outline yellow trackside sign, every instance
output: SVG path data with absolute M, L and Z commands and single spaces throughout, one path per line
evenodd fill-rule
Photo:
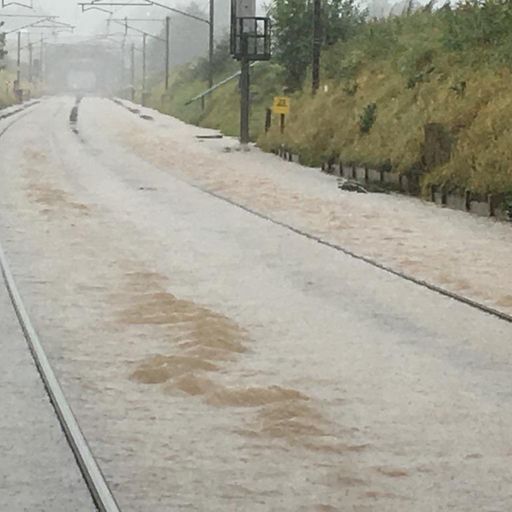
M 278 114 L 285 115 L 289 114 L 290 110 L 290 97 L 281 96 L 279 97 L 274 97 L 273 106 L 272 110 L 274 114 Z

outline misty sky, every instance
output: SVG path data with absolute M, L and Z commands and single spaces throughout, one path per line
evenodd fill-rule
M 12 13 L 18 12 L 27 14 L 35 12 L 39 13 L 43 12 L 49 14 L 61 16 L 61 20 L 76 26 L 75 32 L 79 34 L 89 34 L 92 32 L 97 33 L 105 31 L 106 25 L 104 21 L 109 14 L 96 11 L 91 11 L 84 13 L 81 12 L 81 8 L 77 5 L 77 0 L 33 0 L 34 11 L 18 7 L 10 6 L 0 11 Z M 108 9 L 114 11 L 116 17 L 135 16 L 164 17 L 167 11 L 157 8 L 135 7 L 108 7 Z M 159 0 L 159 2 L 173 7 L 184 8 L 191 0 Z M 192 0 L 207 12 L 209 0 Z M 7 19 L 6 23 L 10 29 L 20 25 L 20 20 Z M 30 3 L 30 0 L 16 0 L 21 3 Z M 257 3 L 263 4 L 263 0 L 257 0 Z
M 84 34 L 94 32 L 96 33 L 104 31 L 106 27 L 105 20 L 109 14 L 96 11 L 82 13 L 80 8 L 77 4 L 77 0 L 33 0 L 34 7 L 34 11 L 14 6 L 10 6 L 0 10 L 0 12 L 11 13 L 18 13 L 32 14 L 33 12 L 50 14 L 60 16 L 61 20 L 76 26 L 75 33 Z M 120 17 L 136 15 L 138 17 L 145 14 L 150 17 L 161 17 L 165 16 L 165 11 L 161 9 L 140 7 L 134 8 L 124 7 L 126 8 L 112 7 L 110 9 L 115 12 L 116 16 Z M 186 6 L 189 2 L 185 0 L 158 0 L 162 3 L 179 8 Z M 5 19 L 7 28 L 14 28 L 27 22 L 24 20 Z M 208 0 L 195 0 L 196 3 L 207 10 Z M 16 0 L 22 3 L 30 3 L 30 0 Z

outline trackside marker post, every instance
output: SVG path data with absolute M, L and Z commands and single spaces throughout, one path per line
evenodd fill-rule
M 290 111 L 290 98 L 285 96 L 274 97 L 273 105 L 272 109 L 273 113 L 280 116 L 280 129 L 282 135 L 285 132 L 286 118 Z

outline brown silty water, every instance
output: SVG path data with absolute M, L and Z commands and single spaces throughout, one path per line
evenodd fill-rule
M 127 454 L 119 455 L 115 439 L 117 430 L 111 426 L 102 434 L 101 426 L 107 418 L 124 410 L 121 378 L 126 360 L 116 360 L 123 337 L 145 339 L 144 329 L 147 337 L 164 340 L 170 350 L 128 363 L 132 368 L 127 375 L 140 389 L 131 398 L 135 400 L 138 393 L 145 394 L 148 387 L 157 387 L 162 396 L 172 396 L 180 402 L 186 397 L 218 410 L 252 410 L 251 417 L 239 422 L 235 415 L 232 419 L 232 435 L 250 440 L 275 438 L 311 450 L 325 449 L 319 439 L 324 437 L 330 424 L 322 416 L 315 401 L 300 391 L 275 384 L 264 386 L 243 385 L 243 379 L 237 379 L 239 386 L 227 385 L 219 377 L 229 374 L 231 367 L 240 363 L 241 356 L 250 354 L 252 343 L 246 331 L 227 317 L 201 305 L 177 298 L 169 292 L 168 279 L 163 275 L 146 269 L 143 262 L 124 258 L 123 253 L 131 254 L 118 242 L 113 253 L 107 240 L 114 235 L 119 241 L 127 231 L 120 222 L 105 222 L 101 209 L 78 199 L 61 173 L 61 168 L 42 150 L 27 153 L 23 192 L 16 202 L 23 208 L 17 222 L 35 231 L 27 238 L 43 249 L 41 263 L 52 261 L 52 267 L 31 271 L 37 278 L 32 280 L 35 298 L 42 292 L 44 310 L 50 304 L 61 309 L 59 315 L 38 318 L 45 340 L 70 341 L 74 338 L 78 343 L 49 348 L 61 378 L 93 447 L 120 496 L 126 510 L 139 510 L 138 499 L 125 501 L 131 495 L 148 502 L 137 482 L 131 481 L 130 471 L 119 468 Z M 148 430 L 142 422 L 146 408 L 140 401 L 118 428 L 137 420 L 138 425 L 129 437 L 117 431 L 118 440 L 131 440 L 124 449 L 136 454 L 142 448 L 133 440 Z M 83 323 L 71 337 L 61 329 L 70 315 Z M 224 499 L 230 502 L 238 496 L 265 495 L 266 491 L 251 490 L 241 486 L 233 496 L 227 494 Z M 154 481 L 153 497 L 157 500 L 164 484 Z M 107 277 L 104 268 L 108 271 L 108 284 L 117 290 L 115 294 L 100 283 Z M 108 337 L 113 350 L 97 342 Z M 126 348 L 123 358 L 130 360 L 131 343 Z M 51 232 L 51 248 L 44 233 Z M 93 402 L 96 409 L 95 413 L 87 406 Z M 170 476 L 161 475 L 163 483 Z M 110 470 L 111 461 L 117 469 Z M 132 492 L 125 494 L 129 484 Z M 94 224 L 105 226 L 98 230 Z M 96 427 L 93 423 L 102 416 Z M 107 320 L 112 313 L 115 320 Z M 131 326 L 138 332 L 131 333 Z
M 466 350 L 487 338 L 485 350 L 507 362 L 509 353 L 503 333 L 482 321 L 482 328 L 465 327 L 453 306 L 454 326 L 448 317 L 438 329 L 434 300 L 375 275 L 344 260 L 336 267 L 333 255 L 268 228 L 264 230 L 246 216 L 237 216 L 176 183 L 144 201 L 133 199 L 143 192 L 123 195 L 127 169 L 118 169 L 120 178 L 111 197 L 101 195 L 109 185 L 99 156 L 85 171 L 74 167 L 79 158 L 87 159 L 76 139 L 67 139 L 67 123 L 57 134 L 63 141 L 61 158 L 48 151 L 46 117 L 41 115 L 42 142 L 29 144 L 36 152 L 24 160 L 15 154 L 22 145 L 9 145 L 7 158 L 17 158 L 21 172 L 5 172 L 1 194 L 9 206 L 0 218 L 23 294 L 73 406 L 124 511 L 154 510 L 241 511 L 414 511 L 441 510 L 450 502 L 454 510 L 468 510 L 468 503 L 490 507 L 502 493 L 498 485 L 507 475 L 507 435 L 496 418 L 507 424 L 508 412 L 474 393 L 473 376 L 457 373 L 452 360 L 459 358 L 461 335 Z M 342 300 L 352 279 L 364 286 L 372 279 L 409 299 L 392 310 L 395 324 L 389 325 L 387 315 L 374 320 Z M 211 216 L 241 237 L 239 245 L 220 233 L 210 241 L 201 228 Z M 269 257 L 282 244 L 289 262 Z M 378 290 L 372 289 L 371 312 L 379 311 Z M 483 388 L 500 377 L 497 371 L 479 382 Z M 344 265 L 353 273 L 343 283 Z M 75 179 L 81 172 L 89 189 Z M 132 178 L 136 188 L 147 176 Z M 453 474 L 461 475 L 456 485 L 449 482 Z M 266 275 L 266 264 L 279 270 Z M 151 207 L 161 197 L 161 211 Z M 186 215 L 185 230 L 179 222 L 184 211 Z M 436 340 L 441 339 L 449 349 L 445 352 Z M 420 304 L 418 315 L 408 304 Z M 311 283 L 306 289 L 301 270 Z M 356 316 L 345 316 L 344 307 Z
M 141 292 L 130 296 L 129 305 L 118 314 L 119 323 L 137 325 L 157 325 L 163 328 L 172 350 L 169 354 L 154 355 L 139 362 L 130 377 L 136 382 L 147 385 L 158 385 L 164 393 L 182 393 L 199 398 L 209 405 L 216 407 L 255 408 L 254 429 L 239 429 L 239 434 L 252 437 L 263 436 L 282 438 L 312 450 L 328 450 L 340 453 L 353 450 L 361 450 L 365 446 L 349 446 L 341 444 L 327 444 L 322 440 L 329 437 L 329 425 L 312 399 L 300 391 L 275 385 L 266 387 L 228 387 L 215 379 L 215 373 L 229 371 L 229 367 L 240 355 L 250 351 L 250 339 L 245 331 L 228 318 L 192 302 L 178 299 L 165 290 L 163 277 L 152 273 L 129 274 L 130 289 L 134 281 L 152 282 L 152 292 L 147 292 L 147 283 Z
M 510 231 L 486 224 L 487 220 L 464 219 L 459 212 L 451 212 L 453 223 L 440 212 L 435 217 L 427 210 L 422 217 L 403 197 L 400 205 L 389 203 L 386 198 L 372 198 L 364 202 L 340 193 L 334 198 L 302 183 L 299 176 L 293 177 L 293 167 L 269 156 L 260 154 L 248 167 L 242 155 L 221 153 L 223 141 L 198 144 L 193 135 L 200 129 L 181 124 L 172 118 L 166 122 L 175 129 L 145 125 L 124 110 L 116 113 L 127 121 L 121 126 L 113 120 L 104 123 L 104 127 L 117 142 L 163 169 L 176 168 L 194 182 L 237 202 L 300 228 L 399 270 L 446 288 L 456 293 L 487 303 L 512 314 L 512 302 L 509 284 L 512 278 L 504 279 L 504 274 L 510 272 L 501 264 L 508 259 Z M 223 144 L 233 144 L 230 139 Z M 492 244 L 492 254 L 487 248 Z M 193 152 L 194 158 L 188 157 Z

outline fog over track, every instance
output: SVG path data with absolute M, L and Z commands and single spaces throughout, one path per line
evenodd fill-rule
M 498 264 L 510 245 L 510 228 L 453 212 L 445 212 L 405 198 L 367 195 L 357 197 L 338 191 L 333 179 L 258 152 L 238 153 L 233 140 L 196 140 L 205 131 L 149 111 L 153 121 L 145 121 L 107 100 L 84 98 L 73 133 L 68 118 L 76 99 L 63 97 L 44 100 L 0 139 L 2 176 L 0 195 L 0 236 L 21 292 L 52 363 L 95 455 L 123 511 L 209 510 L 357 511 L 508 510 L 512 501 L 511 324 L 389 274 L 200 191 L 198 185 L 267 216 L 457 291 L 509 313 L 510 270 Z M 469 257 L 463 242 L 471 232 Z

